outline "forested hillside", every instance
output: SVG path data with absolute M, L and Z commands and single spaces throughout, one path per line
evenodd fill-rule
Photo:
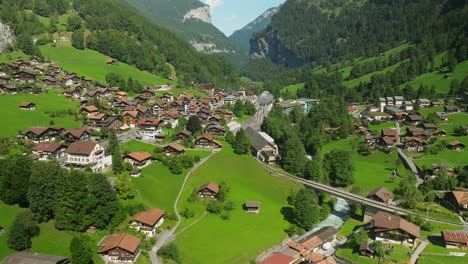
M 57 17 L 68 12 L 72 14 L 68 20 L 66 31 L 73 31 L 72 40 L 73 47 L 81 49 L 86 48 L 95 50 L 141 69 L 163 76 L 168 76 L 172 66 L 176 69 L 178 80 L 180 84 L 212 82 L 222 85 L 235 83 L 238 77 L 235 68 L 219 56 L 203 54 L 197 52 L 182 40 L 178 39 L 173 33 L 154 24 L 140 15 L 121 0 L 27 0 L 23 1 L 7 0 L 0 2 L 0 19 L 12 28 L 17 36 L 17 47 L 29 54 L 40 55 L 37 45 L 44 44 L 51 40 L 54 33 L 58 31 L 57 26 Z M 51 22 L 48 27 L 42 25 L 38 20 L 42 17 L 49 17 Z M 32 40 L 33 35 L 41 40 L 33 44 Z

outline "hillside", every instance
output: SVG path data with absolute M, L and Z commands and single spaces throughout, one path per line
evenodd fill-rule
M 219 54 L 224 56 L 237 64 L 240 64 L 247 61 L 248 46 L 247 49 L 233 42 L 211 23 L 210 7 L 198 0 L 125 0 L 128 4 L 132 6 L 153 22 L 159 25 L 169 29 L 181 38 L 185 39 L 189 43 L 198 51 L 209 53 Z
M 248 24 L 242 28 L 233 32 L 229 38 L 233 41 L 237 43 L 246 49 L 250 49 L 250 40 L 255 32 L 259 32 L 265 29 L 271 21 L 272 16 L 279 10 L 279 7 L 273 7 L 264 12 L 264 13 Z
M 436 48 L 445 49 L 457 40 L 453 38 L 447 41 L 442 41 L 443 37 L 452 34 L 459 35 L 460 31 L 467 30 L 467 22 L 466 1 L 450 0 L 441 2 L 436 0 L 424 1 L 420 0 L 416 1 L 354 0 L 312 1 L 288 0 L 280 9 L 266 29 L 253 37 L 250 53 L 250 58 L 269 58 L 274 62 L 294 67 L 312 64 L 331 63 L 362 56 L 373 56 L 397 46 L 402 42 L 410 42 L 433 41 Z
M 218 56 L 199 53 L 190 47 L 171 32 L 152 23 L 133 9 L 128 7 L 124 0 L 74 0 L 71 6 L 68 1 L 53 1 L 56 5 L 40 2 L 45 6 L 33 5 L 34 1 L 18 1 L 9 0 L 0 2 L 0 19 L 12 29 L 17 37 L 17 47 L 23 50 L 27 55 L 41 55 L 38 46 L 52 42 L 57 36 L 52 34 L 65 31 L 72 32 L 71 39 L 74 47 L 80 49 L 86 48 L 96 51 L 142 70 L 167 78 L 172 74 L 172 68 L 175 67 L 177 80 L 180 84 L 213 82 L 219 85 L 228 85 L 237 82 L 238 74 L 233 66 Z M 58 39 L 70 36 L 67 34 L 59 34 Z M 39 40 L 35 45 L 32 41 L 33 36 Z

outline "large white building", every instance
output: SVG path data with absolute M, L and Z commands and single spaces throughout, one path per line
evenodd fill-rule
M 65 152 L 65 164 L 69 166 L 80 167 L 84 167 L 89 166 L 94 172 L 105 169 L 107 167 L 112 165 L 112 160 L 111 156 L 106 156 L 104 148 L 96 142 L 87 142 L 78 141 L 71 143 Z

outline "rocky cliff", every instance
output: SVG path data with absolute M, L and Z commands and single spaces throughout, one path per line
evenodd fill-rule
M 210 6 L 205 6 L 203 7 L 199 7 L 191 10 L 185 14 L 183 18 L 183 22 L 186 22 L 186 20 L 195 19 L 195 20 L 199 20 L 203 22 L 211 24 Z
M 11 46 L 15 39 L 12 30 L 6 25 L 0 22 L 0 52 L 2 52 L 7 48 L 10 46 Z

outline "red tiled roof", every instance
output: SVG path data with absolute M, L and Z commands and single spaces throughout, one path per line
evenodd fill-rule
M 141 151 L 143 152 L 132 152 L 126 155 L 126 157 L 128 157 L 132 159 L 136 160 L 140 162 L 145 160 L 153 158 L 152 157 L 152 155 L 150 153 Z
M 61 145 L 62 144 L 56 143 L 40 143 L 38 144 L 31 149 L 34 151 L 47 152 L 51 152 L 51 153 L 55 152 L 60 149 Z
M 294 262 L 295 260 L 293 257 L 287 256 L 280 253 L 277 253 L 273 255 L 261 262 L 260 264 L 289 264 Z
M 105 245 L 100 249 L 99 253 L 104 253 L 115 248 L 120 248 L 126 251 L 131 253 L 135 253 L 137 250 L 141 241 L 141 239 L 130 235 L 125 233 L 122 233 L 118 234 L 114 234 L 109 240 L 106 245 Z
M 459 232 L 457 232 L 441 231 L 443 239 L 447 242 L 451 242 L 464 244 L 468 244 L 468 234 Z
M 149 226 L 153 226 L 164 216 L 165 212 L 165 211 L 155 208 L 149 209 L 151 210 L 140 212 L 138 213 L 131 218 L 131 221 L 136 221 L 140 222 Z
M 87 155 L 89 156 L 92 152 L 97 144 L 97 142 L 87 142 L 77 141 L 70 144 L 66 151 L 66 153 L 70 154 L 83 155 Z

